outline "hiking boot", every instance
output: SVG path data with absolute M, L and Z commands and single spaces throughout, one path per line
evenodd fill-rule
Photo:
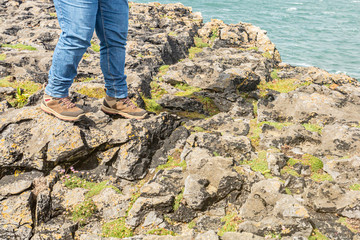
M 69 97 L 61 98 L 54 98 L 46 94 L 44 94 L 43 100 L 41 103 L 41 109 L 46 112 L 53 115 L 58 118 L 62 120 L 69 121 L 78 121 L 84 115 L 84 111 L 76 106 L 74 103 L 72 103 Z
M 119 99 L 108 96 L 107 95 L 104 99 L 103 104 L 101 108 L 102 111 L 109 114 L 117 114 L 122 116 L 126 118 L 135 119 L 143 119 L 147 115 L 146 111 L 136 106 L 128 97 L 123 99 Z

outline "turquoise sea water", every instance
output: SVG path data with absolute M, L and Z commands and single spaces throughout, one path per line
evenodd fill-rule
M 220 19 L 227 23 L 249 22 L 267 31 L 270 38 L 276 45 L 281 55 L 283 61 L 297 66 L 316 66 L 333 73 L 342 72 L 360 80 L 360 0 L 226 0 L 222 1 L 212 0 L 157 0 L 161 3 L 173 3 L 180 2 L 186 6 L 191 6 L 194 12 L 201 12 L 205 21 L 210 21 L 211 18 L 215 18 Z M 148 0 L 134 0 L 134 2 L 148 3 Z

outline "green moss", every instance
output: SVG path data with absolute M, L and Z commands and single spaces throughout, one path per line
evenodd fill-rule
M 0 54 L 0 61 L 4 61 L 6 58 L 6 54 Z
M 273 69 L 271 73 L 271 78 L 274 80 L 279 80 L 280 78 L 278 75 L 278 70 L 277 69 Z
M 70 177 L 65 179 L 64 184 L 67 188 L 71 189 L 78 188 L 82 188 L 89 189 L 93 188 L 96 184 L 97 183 L 87 181 L 84 179 L 74 176 L 70 176 Z
M 13 107 L 20 108 L 24 106 L 27 103 L 28 97 L 35 93 L 42 88 L 42 85 L 31 81 L 26 80 L 24 81 L 17 81 L 11 82 L 7 76 L 6 78 L 0 79 L 0 87 L 12 87 L 17 89 L 16 93 L 14 97 L 12 96 L 7 97 L 6 99 Z
M 349 189 L 352 190 L 356 191 L 360 191 L 360 184 L 354 184 L 350 186 Z
M 215 39 L 219 38 L 219 30 L 220 29 L 216 28 L 212 30 L 212 34 L 210 38 L 210 41 L 213 42 L 215 41 Z
M 194 37 L 194 41 L 195 45 L 197 48 L 201 48 L 210 47 L 210 46 L 207 42 L 207 41 L 199 37 Z
M 286 122 L 281 123 L 279 122 L 271 122 L 265 121 L 258 123 L 256 118 L 254 119 L 250 120 L 250 128 L 249 132 L 247 136 L 250 140 L 253 146 L 256 148 L 259 146 L 260 139 L 260 135 L 262 132 L 262 130 L 261 129 L 264 124 L 267 124 L 275 127 L 276 128 L 281 130 L 284 126 L 285 127 L 292 125 L 292 123 Z
M 196 225 L 196 221 L 194 220 L 192 220 L 188 225 L 189 230 L 190 229 L 193 229 Z
M 211 116 L 213 116 L 219 113 L 220 113 L 220 111 L 212 99 L 208 97 L 204 97 L 200 95 L 193 95 L 193 99 L 194 98 L 201 103 L 202 103 L 203 106 L 203 110 L 206 112 Z
M 91 41 L 91 47 L 90 48 L 94 51 L 96 52 L 100 52 L 100 46 L 93 41 Z
M 323 127 L 320 126 L 316 124 L 309 124 L 307 123 L 302 125 L 304 126 L 306 130 L 313 132 L 317 132 L 317 133 L 321 134 L 322 132 Z
M 180 111 L 178 112 L 174 113 L 180 117 L 192 119 L 204 119 L 207 117 L 203 114 L 201 114 L 197 112 Z
M 53 12 L 50 12 L 49 15 L 53 17 L 57 17 L 57 14 Z
M 214 157 L 219 156 L 221 155 L 215 151 L 214 150 L 213 155 L 216 156 Z
M 251 50 L 259 51 L 259 48 L 257 47 L 250 47 L 245 50 L 247 51 L 253 51 Z
M 360 227 L 358 221 L 359 220 L 347 218 L 346 217 L 342 217 L 340 218 L 339 218 L 337 222 L 341 223 L 344 226 L 348 228 L 351 232 L 356 233 L 354 234 L 360 233 Z
M 162 65 L 159 69 L 158 76 L 162 76 L 166 74 L 166 73 L 169 69 L 170 66 L 168 65 Z
M 250 140 L 252 144 L 253 147 L 257 148 L 259 146 L 260 138 L 260 134 L 262 133 L 261 129 L 258 125 L 257 123 L 257 119 L 255 118 L 250 120 L 250 128 L 249 132 L 247 136 Z
M 315 172 L 311 174 L 311 178 L 312 180 L 317 182 L 328 181 L 334 181 L 332 177 L 328 174 L 322 171 L 318 171 L 320 172 Z
M 285 190 L 286 194 L 291 195 L 292 195 L 292 193 L 290 189 L 289 188 L 285 188 Z
M 254 159 L 255 160 L 246 161 L 248 160 L 244 161 L 243 160 L 243 164 L 249 165 L 253 171 L 255 171 L 259 172 L 263 174 L 266 174 L 270 172 L 270 171 L 268 168 L 268 164 L 266 158 L 266 151 L 261 151 L 259 152 L 258 153 L 258 158 Z
M 311 235 L 308 239 L 311 240 L 329 240 L 329 238 L 328 238 L 317 229 L 314 229 Z
M 99 98 L 104 98 L 106 95 L 106 91 L 105 93 L 104 88 L 90 88 L 85 86 L 77 90 L 76 91 L 81 94 L 94 98 L 101 99 Z
M 133 236 L 133 231 L 129 228 L 127 228 L 125 222 L 125 217 L 106 223 L 102 226 L 102 233 L 103 237 L 109 237 L 120 238 L 124 238 Z
M 90 191 L 86 193 L 85 197 L 88 198 L 90 198 L 94 196 L 99 194 L 102 190 L 106 188 L 110 188 L 114 189 L 117 193 L 121 194 L 121 191 L 117 188 L 113 186 L 109 185 L 108 186 L 108 181 L 102 181 L 104 182 L 97 183 L 92 187 L 89 189 Z
M 323 168 L 323 164 L 322 160 L 312 155 L 308 154 L 304 154 L 302 158 L 304 164 L 310 166 L 312 172 L 317 172 Z
M 76 222 L 79 222 L 80 225 L 84 225 L 87 221 L 89 217 L 90 218 L 96 210 L 96 206 L 90 198 L 82 203 L 74 207 L 74 208 L 72 211 L 72 220 Z
M 205 129 L 201 127 L 197 126 L 196 126 L 191 129 L 195 132 L 205 132 Z
M 28 50 L 33 51 L 37 50 L 36 48 L 28 45 L 24 45 L 24 44 L 19 43 L 14 45 L 8 44 L 1 44 L 1 47 L 4 48 L 9 48 L 21 50 Z
M 136 56 L 136 57 L 141 58 L 143 58 L 145 56 L 141 54 L 143 53 L 138 53 Z
M 82 59 L 86 59 L 90 57 L 90 54 L 86 53 L 85 53 L 82 58 Z
M 184 92 L 178 92 L 174 95 L 179 96 L 189 96 L 189 97 L 193 95 L 195 92 L 199 92 L 203 89 L 196 87 L 194 87 L 184 83 L 178 83 L 180 84 L 176 84 L 174 87 L 179 89 L 183 91 Z
M 253 112 L 255 117 L 259 116 L 258 115 L 258 101 L 254 101 L 252 102 L 253 106 Z
M 180 206 L 180 204 L 183 198 L 183 195 L 184 189 L 182 189 L 181 193 L 179 193 L 176 197 L 174 202 L 173 209 L 175 211 L 177 211 Z
M 296 177 L 300 177 L 300 176 L 293 168 L 289 166 L 287 166 L 283 167 L 280 171 L 281 175 L 285 175 L 288 174 Z
M 223 236 L 225 232 L 235 232 L 238 230 L 238 226 L 243 220 L 238 216 L 236 212 L 231 212 L 229 213 L 228 213 L 220 220 L 225 223 L 224 224 L 218 233 L 219 236 Z
M 155 169 L 160 170 L 171 169 L 177 167 L 182 167 L 184 171 L 185 170 L 187 166 L 185 161 L 181 161 L 181 159 L 179 157 L 175 158 L 172 156 L 168 156 L 168 160 L 167 163 L 163 164 L 164 165 L 160 165 Z
M 263 53 L 262 56 L 268 59 L 272 59 L 272 56 L 270 52 L 267 51 Z
M 201 52 L 204 50 L 201 48 L 195 47 L 191 47 L 189 50 L 189 59 L 193 59 L 196 55 L 196 54 Z
M 86 193 L 85 198 L 89 199 L 94 196 L 99 194 L 102 190 L 106 188 L 110 188 L 114 189 L 117 193 L 121 194 L 121 191 L 117 188 L 113 186 L 108 184 L 110 182 L 108 181 L 104 181 L 99 183 L 91 182 L 81 178 L 74 176 L 70 176 L 70 177 L 65 179 L 64 184 L 68 189 L 81 188 L 87 189 L 90 191 Z
M 157 103 L 155 99 L 151 99 L 147 98 L 141 94 L 143 101 L 144 99 L 145 105 L 145 109 L 150 112 L 154 112 L 154 113 L 158 114 L 163 111 L 163 109 L 160 104 Z
M 172 31 L 167 34 L 170 36 L 177 37 L 177 34 L 174 32 Z
M 168 93 L 165 89 L 161 88 L 161 86 L 157 83 L 159 82 L 153 81 L 150 83 L 151 91 L 151 95 L 152 99 L 156 100 L 161 98 L 163 95 Z
M 300 160 L 292 158 L 291 157 L 288 161 L 288 164 L 291 166 L 295 165 L 296 163 L 301 162 Z
M 176 236 L 176 234 L 172 231 L 162 228 L 157 228 L 159 229 L 153 229 L 148 231 L 146 234 L 157 235 L 167 235 Z
M 267 94 L 267 90 L 274 90 L 283 93 L 287 93 L 296 89 L 302 86 L 305 86 L 311 84 L 310 82 L 305 82 L 299 83 L 297 79 L 274 79 L 273 81 L 269 82 L 262 81 L 258 86 L 259 91 L 260 89 L 260 94 L 261 96 L 265 96 Z M 277 72 L 276 74 L 272 73 L 272 77 L 277 77 Z

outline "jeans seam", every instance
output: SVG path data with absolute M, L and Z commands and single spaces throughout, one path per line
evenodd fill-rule
M 114 76 L 111 74 L 110 67 L 110 62 L 109 57 L 110 59 L 109 52 L 109 47 L 105 31 L 104 21 L 103 14 L 102 6 L 102 2 L 103 1 L 99 0 L 100 5 L 101 19 L 102 27 L 103 31 L 104 39 L 106 46 L 106 57 L 108 69 L 108 73 L 111 77 L 113 82 L 112 86 L 115 93 L 115 99 L 117 96 L 117 92 L 115 86 Z

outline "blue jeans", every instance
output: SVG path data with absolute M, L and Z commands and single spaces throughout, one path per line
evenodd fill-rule
M 97 36 L 100 40 L 100 64 L 105 80 L 105 86 L 108 96 L 119 98 L 126 98 L 128 93 L 127 89 L 126 76 L 124 73 L 125 63 L 125 51 L 128 29 L 128 25 L 129 9 L 127 0 L 54 0 L 55 7 L 62 32 L 54 52 L 51 68 L 49 72 L 49 78 L 45 93 L 53 97 L 60 98 L 69 96 L 69 89 L 77 72 L 78 65 L 83 55 L 91 44 L 90 41 L 93 35 L 95 28 Z

